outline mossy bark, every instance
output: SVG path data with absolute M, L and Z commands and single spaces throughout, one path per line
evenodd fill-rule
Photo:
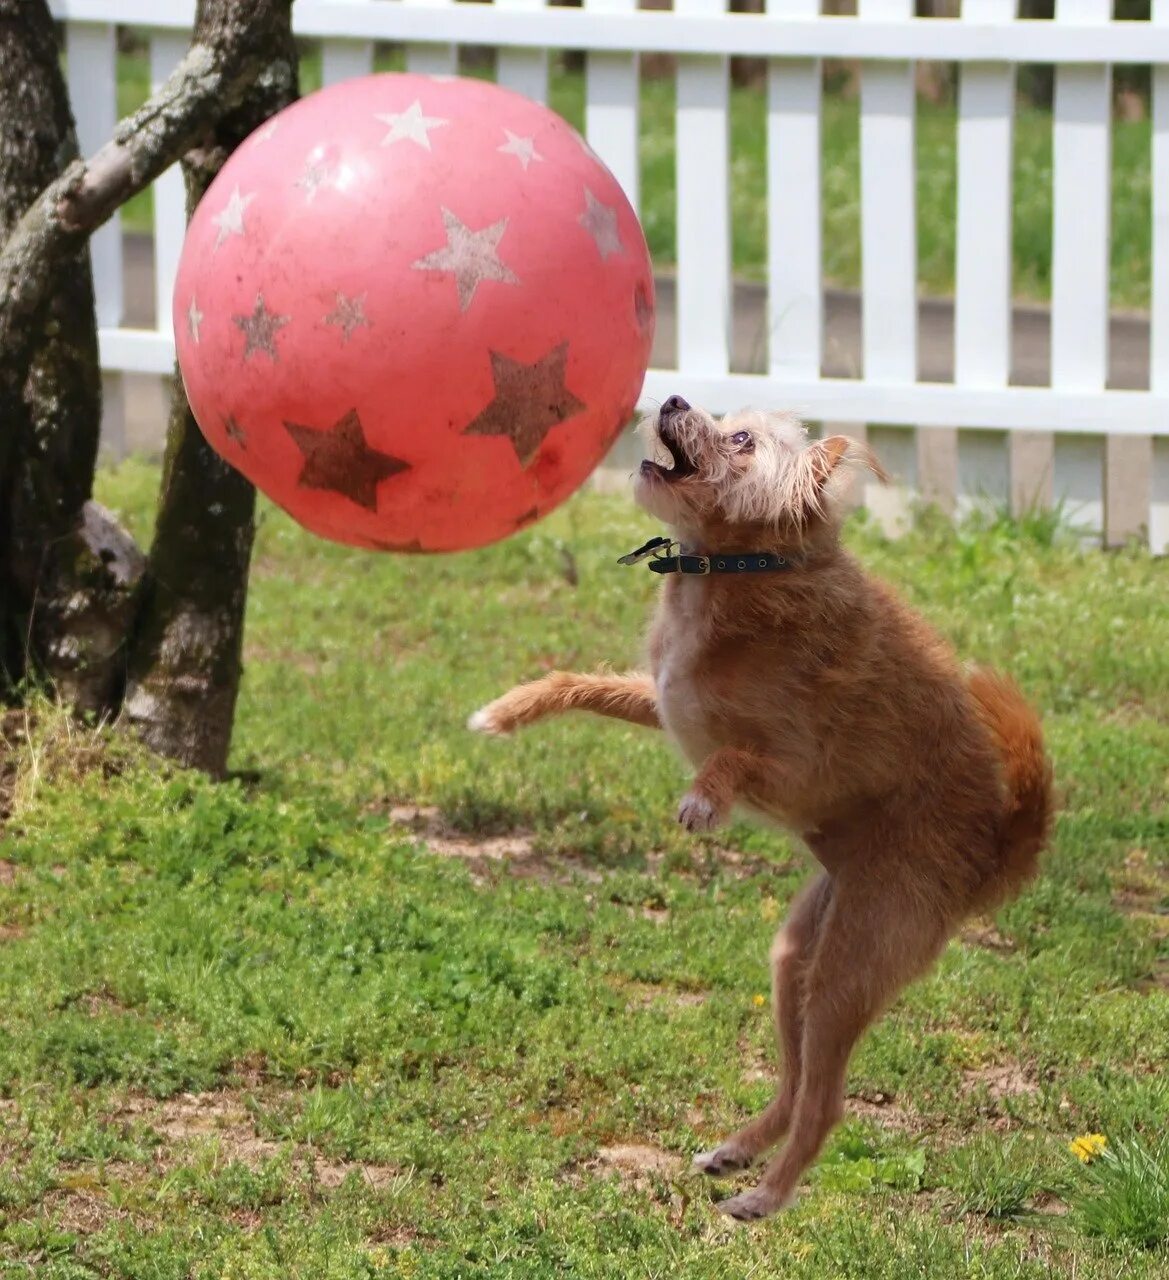
M 143 559 L 109 513 L 90 501 L 101 419 L 101 390 L 89 249 L 83 242 L 45 263 L 46 305 L 27 319 L 20 341 L 0 351 L 0 654 L 0 680 L 11 688 L 27 671 L 48 679 L 65 699 L 85 710 L 110 712 L 120 693 L 125 635 Z M 0 0 L 0 244 L 4 244 L 24 213 L 78 155 L 75 128 L 61 72 L 54 24 L 44 0 Z
M 176 369 L 162 489 L 137 630 L 133 642 L 124 715 L 146 742 L 160 753 L 217 775 L 226 768 L 240 675 L 244 612 L 254 528 L 255 493 L 251 485 L 209 448 L 196 425 Z M 190 213 L 232 150 L 259 124 L 295 98 L 297 57 L 291 30 L 291 0 L 200 0 L 195 38 L 211 47 L 248 48 L 260 67 L 254 87 L 239 106 L 223 116 L 199 150 L 188 153 L 183 165 Z

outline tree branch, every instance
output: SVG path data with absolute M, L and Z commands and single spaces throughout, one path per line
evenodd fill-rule
M 203 39 L 198 29 L 192 47 L 166 83 L 143 107 L 118 125 L 113 138 L 88 161 L 75 161 L 38 196 L 0 251 L 0 350 L 11 352 L 25 342 L 51 291 L 54 276 L 47 265 L 76 251 L 119 207 L 208 136 L 216 122 L 239 107 L 259 83 L 288 91 L 295 83 L 296 68 L 281 57 L 273 59 L 271 48 L 246 36 L 249 5 L 243 0 L 233 0 L 215 7 L 229 11 Z M 291 0 L 276 6 L 289 9 Z

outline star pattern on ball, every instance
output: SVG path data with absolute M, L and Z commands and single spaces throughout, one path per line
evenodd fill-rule
M 251 315 L 239 314 L 232 317 L 235 324 L 245 335 L 245 347 L 242 358 L 247 361 L 257 352 L 262 352 L 275 362 L 279 357 L 275 339 L 278 331 L 290 322 L 290 316 L 272 313 L 267 307 L 261 294 L 257 294 L 255 305 Z
M 216 251 L 232 236 L 243 236 L 245 232 L 245 215 L 248 207 L 255 197 L 255 193 L 241 195 L 240 188 L 236 186 L 223 209 L 211 219 L 218 229 L 218 234 L 214 247 Z
M 197 345 L 200 341 L 200 326 L 204 318 L 204 313 L 198 308 L 196 298 L 192 295 L 187 312 L 187 321 L 189 334 Z
M 534 138 L 517 135 L 505 127 L 503 130 L 508 140 L 496 149 L 500 153 L 515 156 L 519 161 L 522 168 L 526 173 L 531 162 L 542 162 L 545 158 L 535 149 Z
M 304 190 L 306 202 L 311 203 L 320 188 L 332 185 L 335 173 L 326 162 L 318 147 L 306 157 L 305 168 L 295 185 Z
M 365 314 L 364 308 L 366 293 L 351 298 L 338 291 L 335 295 L 335 305 L 333 310 L 324 317 L 325 324 L 342 329 L 342 345 L 348 343 L 355 329 L 359 327 L 370 327 L 370 322 Z
M 416 99 L 404 112 L 377 114 L 374 118 L 388 126 L 388 131 L 381 141 L 381 146 L 390 146 L 400 141 L 409 140 L 428 152 L 433 148 L 428 131 L 449 124 L 449 120 L 438 117 L 428 117 L 423 114 L 420 100 Z
M 245 451 L 247 447 L 247 433 L 233 413 L 224 418 L 224 428 L 226 437 Z
M 331 428 L 321 429 L 285 420 L 283 425 L 302 455 L 303 465 L 298 481 L 299 487 L 334 492 L 370 512 L 377 512 L 377 486 L 384 480 L 409 469 L 409 464 L 398 458 L 371 448 L 367 441 L 356 409 L 350 409 Z
M 635 288 L 634 303 L 635 319 L 639 329 L 643 332 L 648 332 L 654 317 L 654 309 L 649 290 L 644 282 L 639 282 Z
M 619 235 L 617 224 L 617 210 L 599 200 L 590 189 L 585 187 L 586 209 L 578 218 L 578 223 L 592 236 L 603 261 L 611 255 L 623 253 L 624 248 Z
M 532 364 L 515 360 L 494 351 L 490 352 L 495 397 L 467 427 L 464 435 L 505 436 L 510 439 L 521 465 L 526 468 L 535 457 L 549 431 L 588 407 L 567 389 L 565 380 L 568 343 L 564 341 Z
M 498 256 L 497 247 L 508 226 L 508 219 L 504 218 L 479 230 L 471 230 L 445 206 L 441 211 L 448 244 L 413 263 L 412 269 L 445 272 L 454 274 L 461 311 L 468 311 L 479 286 L 486 280 L 518 285 L 520 279 Z
M 254 132 L 253 136 L 254 140 L 257 145 L 270 140 L 277 130 L 279 126 L 278 120 L 273 118 Z

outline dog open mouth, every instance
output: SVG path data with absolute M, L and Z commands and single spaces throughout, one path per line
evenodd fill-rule
M 671 458 L 670 465 L 646 459 L 641 463 L 642 473 L 653 474 L 662 479 L 673 481 L 695 473 L 697 469 L 684 451 L 667 423 L 663 422 L 658 428 L 658 439 Z

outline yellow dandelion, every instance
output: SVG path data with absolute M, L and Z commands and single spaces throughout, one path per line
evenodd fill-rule
M 1095 1133 L 1082 1135 L 1077 1137 L 1069 1143 L 1069 1150 L 1082 1162 L 1087 1163 L 1099 1156 L 1108 1144 L 1106 1135 Z
M 755 994 L 752 998 L 753 1005 L 758 1008 L 766 1005 L 767 999 L 765 995 L 761 994 Z

